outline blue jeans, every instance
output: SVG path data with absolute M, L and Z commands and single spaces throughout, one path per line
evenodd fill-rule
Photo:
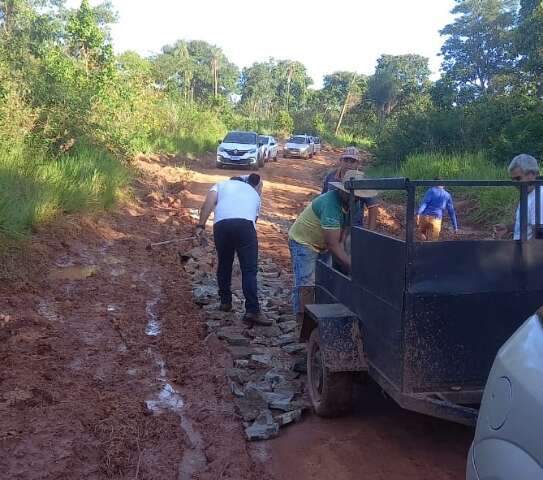
M 300 296 L 300 287 L 309 286 L 313 286 L 315 282 L 315 274 L 316 262 L 321 254 L 312 249 L 289 238 L 289 247 L 291 255 L 292 266 L 294 275 L 294 285 L 292 297 L 293 309 L 295 314 L 301 313 Z

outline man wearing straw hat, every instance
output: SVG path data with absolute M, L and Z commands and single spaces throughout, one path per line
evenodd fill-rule
M 363 173 L 355 170 L 346 171 L 342 182 L 331 182 L 332 189 L 328 192 L 315 198 L 303 211 L 289 230 L 289 245 L 294 275 L 293 306 L 294 312 L 298 315 L 303 314 L 303 307 L 300 300 L 300 288 L 314 285 L 314 276 L 317 258 L 325 252 L 331 253 L 338 263 L 349 273 L 351 266 L 351 259 L 342 242 L 346 230 L 349 225 L 349 193 L 345 186 L 345 182 L 352 179 L 359 180 L 364 178 Z M 355 190 L 354 195 L 359 198 L 372 197 L 376 195 L 377 191 Z
M 335 182 L 341 182 L 346 172 L 350 170 L 357 170 L 360 166 L 361 162 L 359 150 L 355 147 L 346 147 L 340 157 L 337 167 L 328 173 L 324 179 L 321 194 L 323 194 L 334 188 L 332 184 Z M 378 207 L 379 203 L 376 197 L 365 197 L 357 199 L 357 209 L 354 213 L 353 218 L 355 226 L 362 226 L 364 214 L 364 206 L 367 210 L 368 214 L 366 229 L 375 230 Z

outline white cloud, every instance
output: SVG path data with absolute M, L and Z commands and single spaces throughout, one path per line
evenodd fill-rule
M 276 0 L 272 2 L 233 0 L 224 1 L 202 0 L 112 0 L 119 13 L 119 23 L 112 28 L 115 49 L 119 52 L 130 49 L 145 55 L 158 53 L 162 46 L 180 39 L 201 39 L 220 46 L 231 60 L 241 67 L 272 57 L 298 60 L 304 63 L 318 86 L 324 74 L 337 70 L 351 70 L 367 74 L 372 74 L 377 58 L 382 54 L 396 54 L 415 53 L 429 57 L 434 77 L 438 75 L 440 60 L 437 54 L 443 42 L 438 30 L 451 21 L 450 11 L 454 4 L 454 0 L 360 0 L 356 1 L 338 0 L 331 2 L 323 0 Z M 68 5 L 78 6 L 79 0 L 69 0 Z M 94 5 L 100 1 L 91 1 Z

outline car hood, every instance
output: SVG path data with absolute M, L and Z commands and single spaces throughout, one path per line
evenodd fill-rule
M 229 150 L 235 150 L 246 151 L 258 148 L 257 145 L 253 144 L 249 144 L 229 143 L 224 143 L 220 144 L 219 148 L 223 148 Z

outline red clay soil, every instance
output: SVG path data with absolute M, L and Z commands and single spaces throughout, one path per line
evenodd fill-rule
M 1 257 L 0 268 L 0 479 L 95 479 L 118 478 L 143 479 L 260 480 L 275 479 L 461 480 L 472 430 L 403 411 L 374 387 L 358 389 L 357 410 L 351 417 L 327 421 L 308 414 L 301 423 L 289 427 L 273 442 L 246 444 L 223 370 L 232 363 L 219 341 L 205 335 L 203 313 L 193 305 L 190 284 L 178 263 L 177 252 L 192 248 L 190 241 L 147 250 L 148 243 L 191 236 L 195 212 L 212 183 L 240 172 L 215 170 L 212 158 L 202 159 L 189 182 L 176 168 L 177 160 L 152 158 L 138 161 L 142 174 L 135 186 L 135 198 L 114 213 L 93 218 L 67 217 L 60 224 L 44 227 L 35 233 L 23 252 L 15 251 Z M 268 256 L 286 268 L 290 268 L 286 234 L 287 225 L 318 191 L 324 171 L 332 166 L 336 153 L 330 152 L 311 160 L 281 159 L 262 170 L 265 180 L 263 213 L 258 225 L 261 256 Z
M 177 264 L 177 248 L 146 249 L 149 242 L 191 235 L 190 222 L 169 205 L 171 198 L 178 199 L 184 186 L 174 171 L 167 170 L 161 181 L 145 173 L 136 189 L 136 200 L 115 213 L 92 219 L 69 217 L 59 225 L 45 227 L 35 234 L 23 253 L 15 252 L 3 257 L 0 297 L 0 478 L 13 479 L 103 479 L 107 478 L 172 479 L 214 479 L 263 479 L 267 476 L 249 455 L 240 423 L 236 420 L 223 369 L 228 360 L 221 345 L 205 342 L 200 311 L 193 306 L 190 287 Z M 145 334 L 152 320 L 160 322 L 161 334 L 154 336 Z M 159 402 L 159 412 L 154 413 L 148 401 Z

